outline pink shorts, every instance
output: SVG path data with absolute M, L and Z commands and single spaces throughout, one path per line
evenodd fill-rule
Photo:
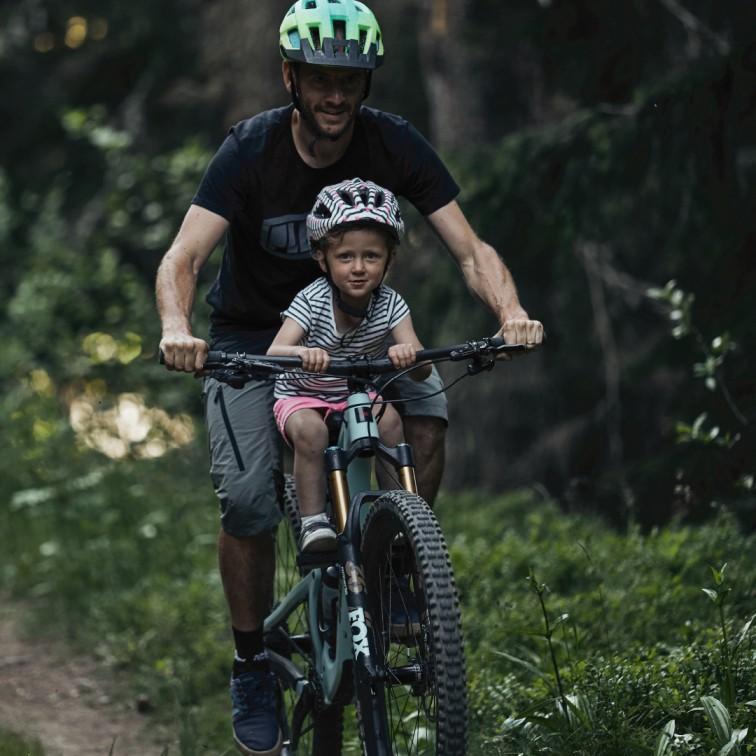
M 343 412 L 347 407 L 347 401 L 337 402 L 329 402 L 313 397 L 288 397 L 279 399 L 275 402 L 273 410 L 276 423 L 279 430 L 289 446 L 291 444 L 285 433 L 285 425 L 289 417 L 294 413 L 300 410 L 310 408 L 321 412 L 324 420 L 333 412 Z M 378 395 L 374 392 L 367 392 L 372 401 Z

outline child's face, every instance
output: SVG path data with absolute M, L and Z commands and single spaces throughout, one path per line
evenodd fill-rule
M 370 293 L 380 285 L 389 261 L 389 254 L 384 235 L 372 229 L 358 229 L 345 232 L 340 241 L 331 243 L 324 255 L 320 252 L 316 257 L 323 272 L 330 271 L 331 279 L 346 300 L 364 303 L 369 299 Z

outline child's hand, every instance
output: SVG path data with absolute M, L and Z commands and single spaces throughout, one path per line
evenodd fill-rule
M 312 372 L 324 372 L 328 367 L 330 363 L 330 355 L 323 348 L 311 348 L 305 347 L 299 354 L 302 360 L 303 369 Z
M 416 348 L 411 344 L 393 344 L 388 350 L 388 356 L 394 367 L 398 369 L 409 367 L 415 363 L 416 359 Z

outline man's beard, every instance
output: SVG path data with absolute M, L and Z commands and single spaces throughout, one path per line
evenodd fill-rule
M 298 105 L 298 109 L 307 128 L 316 140 L 322 139 L 336 142 L 354 125 L 357 115 L 357 109 L 351 113 L 349 118 L 343 128 L 334 134 L 326 131 L 320 127 L 312 109 L 302 103 L 300 98 Z

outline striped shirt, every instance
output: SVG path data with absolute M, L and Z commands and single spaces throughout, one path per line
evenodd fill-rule
M 335 324 L 333 293 L 331 286 L 325 277 L 321 277 L 298 293 L 287 310 L 282 313 L 282 318 L 291 318 L 304 329 L 305 334 L 300 342 L 302 346 L 323 348 L 333 358 L 361 355 L 380 357 L 387 355 L 386 339 L 395 326 L 409 315 L 409 308 L 401 296 L 391 288 L 383 284 L 372 293 L 367 315 L 356 327 L 345 332 L 339 332 Z M 344 401 L 348 397 L 347 380 L 342 377 L 295 372 L 280 375 L 276 380 L 275 397 L 311 396 L 330 402 Z

